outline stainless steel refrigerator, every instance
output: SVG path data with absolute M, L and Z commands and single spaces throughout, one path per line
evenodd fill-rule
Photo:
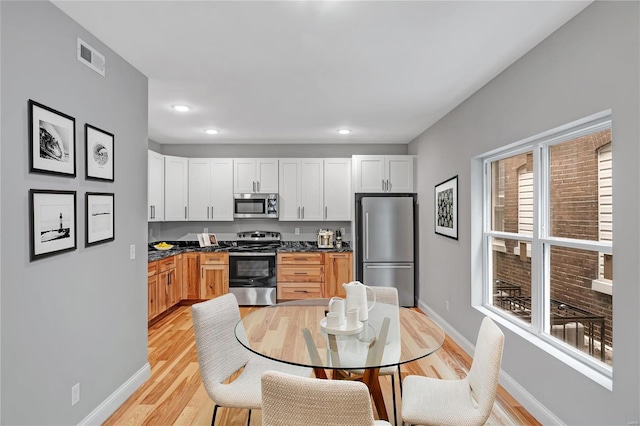
M 398 292 L 400 306 L 415 306 L 415 281 L 416 273 L 414 264 L 415 254 L 415 194 L 400 194 L 396 195 L 382 194 L 356 194 L 356 278 L 366 285 L 396 287 Z

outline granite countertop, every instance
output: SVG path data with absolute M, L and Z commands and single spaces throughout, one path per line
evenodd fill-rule
M 176 255 L 189 252 L 228 252 L 230 247 L 236 247 L 236 241 L 220 241 L 218 247 L 200 247 L 198 241 L 165 241 L 174 246 L 172 249 L 163 251 L 158 250 L 153 246 L 159 242 L 149 243 L 148 248 L 148 262 L 150 262 Z M 281 246 L 274 251 L 279 252 L 349 252 L 353 251 L 349 242 L 343 242 L 342 248 L 318 248 L 317 243 L 312 241 L 288 241 L 281 242 Z

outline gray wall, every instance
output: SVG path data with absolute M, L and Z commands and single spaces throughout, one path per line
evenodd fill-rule
M 288 144 L 267 143 L 269 144 L 246 144 L 230 145 L 174 144 L 160 144 L 160 154 L 198 158 L 233 158 L 237 157 L 254 158 L 299 158 L 308 158 L 321 157 L 342 158 L 354 155 L 406 155 L 408 145 L 404 144 Z M 156 149 L 152 148 L 154 141 L 150 141 L 149 148 L 156 151 Z
M 472 241 L 478 238 L 471 234 L 471 223 L 478 215 L 471 203 L 471 190 L 482 190 L 470 172 L 471 158 L 489 151 L 609 108 L 613 110 L 614 214 L 614 324 L 613 391 L 609 391 L 507 329 L 502 369 L 535 398 L 565 423 L 575 425 L 636 424 L 640 417 L 640 340 L 638 307 L 640 298 L 639 285 L 639 171 L 639 94 L 640 12 L 638 2 L 595 2 L 416 139 L 409 145 L 409 153 L 418 155 L 418 181 L 419 199 L 425 208 L 420 209 L 420 226 L 424 231 L 420 238 L 420 301 L 451 325 L 470 342 L 475 342 L 482 314 L 471 307 L 471 283 L 482 279 L 471 272 Z M 433 185 L 459 174 L 459 241 L 444 238 L 433 234 Z M 450 301 L 450 310 L 445 309 L 445 301 Z
M 2 198 L 1 223 L 1 380 L 2 392 L 0 423 L 10 425 L 67 425 L 79 423 L 147 363 L 146 272 L 146 190 L 147 146 L 147 79 L 139 72 L 49 2 L 15 2 L 1 1 L 1 16 L 2 112 L 0 181 Z M 75 117 L 77 178 L 29 173 L 27 99 L 32 99 Z M 29 213 L 28 190 L 33 189 L 77 190 L 77 250 L 35 261 L 29 262 Z M 84 122 L 115 133 L 115 183 L 104 183 L 85 180 Z M 85 195 L 86 191 L 115 192 L 115 242 L 84 248 L 85 216 Z M 78 36 L 106 56 L 106 79 L 76 60 L 76 40 Z M 71 386 L 80 382 L 81 401 L 71 407 Z M 129 261 L 129 244 L 137 246 L 137 260 Z

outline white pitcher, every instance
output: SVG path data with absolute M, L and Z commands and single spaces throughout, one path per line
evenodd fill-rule
M 346 309 L 348 310 L 352 308 L 359 308 L 359 321 L 366 321 L 368 318 L 368 313 L 373 307 L 375 305 L 376 297 L 375 293 L 372 289 L 358 281 L 354 281 L 349 283 L 343 283 L 343 286 L 346 292 Z M 371 291 L 373 295 L 371 306 L 368 307 L 367 296 L 366 292 L 367 290 Z

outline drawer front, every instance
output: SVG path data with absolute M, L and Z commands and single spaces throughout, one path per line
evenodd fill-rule
M 148 262 L 148 277 L 150 277 L 157 274 L 158 270 L 158 261 Z
M 163 272 L 176 267 L 176 260 L 175 256 L 172 256 L 167 258 L 156 261 L 158 262 L 158 272 Z
M 284 264 L 320 264 L 324 263 L 324 253 L 318 252 L 311 252 L 305 253 L 297 252 L 295 253 L 279 253 L 277 261 L 279 265 Z
M 219 253 L 201 253 L 200 264 L 217 264 L 219 265 L 224 264 L 228 264 L 228 253 L 219 252 Z
M 324 282 L 324 265 L 282 265 L 277 268 L 278 271 L 277 276 L 277 282 Z
M 310 298 L 323 298 L 321 283 L 278 283 L 277 288 L 277 296 L 278 300 L 294 300 Z

